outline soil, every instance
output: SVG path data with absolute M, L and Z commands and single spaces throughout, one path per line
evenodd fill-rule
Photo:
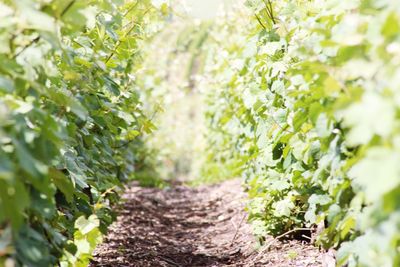
M 181 267 L 242 266 L 302 266 L 322 266 L 324 254 L 315 247 L 303 241 L 289 240 L 283 241 L 268 237 L 263 248 L 257 249 L 257 243 L 251 232 L 250 226 L 246 222 L 246 215 L 243 204 L 245 197 L 239 180 L 232 180 L 217 185 L 205 186 L 194 188 L 178 185 L 168 189 L 144 188 L 134 185 L 127 190 L 124 196 L 124 203 L 120 209 L 118 219 L 111 227 L 109 233 L 105 238 L 104 243 L 95 250 L 94 258 L 90 266 L 128 266 Z

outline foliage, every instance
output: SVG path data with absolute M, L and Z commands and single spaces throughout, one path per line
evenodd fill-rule
M 398 199 L 400 195 L 398 162 L 400 157 L 399 134 L 400 20 L 400 3 L 395 0 L 372 1 L 368 0 L 339 1 L 335 0 L 302 0 L 266 1 L 253 0 L 248 2 L 254 13 L 249 20 L 242 22 L 244 16 L 240 15 L 220 22 L 214 31 L 216 43 L 210 44 L 206 78 L 209 82 L 210 89 L 208 114 L 210 163 L 233 167 L 245 177 L 251 201 L 248 206 L 255 233 L 261 236 L 268 234 L 278 235 L 294 228 L 322 224 L 326 225 L 316 242 L 324 247 L 338 247 L 338 265 L 361 266 L 400 266 L 400 208 Z
M 144 50 L 144 61 L 138 82 L 143 89 L 141 92 L 142 100 L 145 104 L 144 108 L 157 126 L 156 130 L 144 140 L 150 153 L 147 159 L 149 173 L 142 173 L 152 177 L 158 177 L 165 180 L 179 179 L 184 180 L 198 180 L 201 165 L 203 161 L 204 147 L 205 142 L 204 137 L 205 124 L 203 116 L 204 98 L 201 87 L 197 78 L 203 67 L 203 58 L 206 53 L 202 51 L 203 45 L 207 40 L 210 23 L 195 23 L 186 17 L 172 16 L 169 22 Z
M 2 0 L 0 4 L 0 258 L 0 265 L 15 263 L 19 266 L 55 266 L 63 254 L 62 266 L 86 266 L 93 248 L 101 239 L 101 235 L 114 218 L 110 207 L 118 200 L 118 193 L 122 183 L 135 168 L 136 156 L 134 146 L 141 134 L 152 131 L 153 125 L 143 114 L 137 91 L 134 73 L 140 62 L 140 53 L 141 40 L 149 36 L 158 29 L 157 22 L 160 13 L 150 0 L 131 1 L 97 0 L 73 0 L 69 1 L 53 0 Z M 161 12 L 166 12 L 166 4 L 158 3 Z
M 204 181 L 211 182 L 237 177 L 242 173 L 244 164 L 247 160 L 246 156 L 240 154 L 240 145 L 242 141 L 238 139 L 231 139 L 237 134 L 239 121 L 235 119 L 234 113 L 240 114 L 241 110 L 236 110 L 234 104 L 235 98 L 230 99 L 231 93 L 236 90 L 236 86 L 228 80 L 236 73 L 239 73 L 238 67 L 242 58 L 240 45 L 244 45 L 247 41 L 247 36 L 252 30 L 248 12 L 240 7 L 232 12 L 219 17 L 215 22 L 213 28 L 210 32 L 210 37 L 203 49 L 207 55 L 205 62 L 204 71 L 200 82 L 207 96 L 206 101 L 207 108 L 205 114 L 208 126 L 207 137 L 206 162 L 202 168 L 202 172 L 201 176 Z M 238 29 L 237 25 L 244 25 Z

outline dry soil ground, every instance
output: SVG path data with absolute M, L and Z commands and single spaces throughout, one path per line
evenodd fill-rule
M 244 196 L 239 180 L 234 180 L 215 185 L 192 188 L 179 185 L 168 189 L 144 188 L 133 185 L 126 192 L 124 196 L 124 204 L 120 210 L 117 222 L 113 224 L 103 244 L 96 249 L 92 266 L 161 266 L 185 267 L 238 266 L 322 266 L 323 254 L 316 248 L 309 244 L 299 241 L 285 241 L 268 238 L 266 242 L 267 246 L 260 250 L 256 250 L 256 242 L 246 221 L 246 214 L 243 208 L 243 200 Z

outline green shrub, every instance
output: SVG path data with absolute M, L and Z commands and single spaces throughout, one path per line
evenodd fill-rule
M 133 75 L 140 61 L 140 41 L 150 35 L 158 26 L 146 27 L 153 21 L 157 21 L 159 11 L 149 1 L 75 0 L 68 1 L 2 0 L 0 4 L 0 209 L 0 265 L 14 261 L 19 266 L 55 266 L 63 254 L 62 266 L 85 266 L 91 256 L 91 252 L 114 217 L 110 207 L 118 200 L 119 188 L 134 169 L 136 157 L 133 145 L 142 133 L 151 131 L 152 124 L 143 114 Z
M 211 43 L 207 77 L 213 77 L 210 83 L 210 103 L 208 116 L 211 133 L 209 137 L 212 164 L 243 160 L 242 172 L 247 184 L 250 200 L 248 207 L 255 232 L 261 236 L 268 234 L 278 235 L 299 227 L 308 227 L 323 223 L 325 227 L 316 242 L 326 248 L 338 247 L 338 265 L 361 266 L 398 266 L 400 262 L 400 208 L 399 204 L 400 188 L 399 96 L 400 58 L 400 6 L 398 1 L 366 1 L 309 0 L 261 1 L 248 1 L 254 13 L 250 21 L 245 22 L 230 17 L 214 29 L 216 44 Z

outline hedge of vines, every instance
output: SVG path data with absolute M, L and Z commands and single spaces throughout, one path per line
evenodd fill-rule
M 197 76 L 202 72 L 203 57 L 207 54 L 202 51 L 203 45 L 206 41 L 210 26 L 210 22 L 194 23 L 190 18 L 172 17 L 169 24 L 153 38 L 151 44 L 143 51 L 144 55 L 143 70 L 140 74 L 139 84 L 143 90 L 143 102 L 149 114 L 154 114 L 153 123 L 157 124 L 157 129 L 144 140 L 150 151 L 147 161 L 149 166 L 153 166 L 150 172 L 140 173 L 136 176 L 142 176 L 141 180 L 147 180 L 148 176 L 158 177 L 164 180 L 176 179 L 195 180 L 199 183 L 200 171 L 204 156 L 203 150 L 205 143 L 204 133 L 205 127 L 203 112 L 203 95 L 199 88 Z M 180 5 L 175 5 L 176 10 Z
M 319 226 L 317 243 L 325 248 L 337 248 L 338 266 L 400 266 L 400 76 L 400 2 L 396 0 L 310 0 L 293 0 L 271 1 L 252 0 L 247 2 L 252 8 L 252 19 L 243 24 L 233 17 L 221 22 L 214 32 L 215 44 L 210 44 L 207 74 L 210 79 L 209 111 L 207 115 L 209 122 L 210 159 L 222 166 L 230 165 L 240 170 L 245 178 L 250 198 L 248 208 L 255 233 L 260 236 L 282 234 L 292 229 Z
M 141 144 L 136 138 L 143 133 L 151 131 L 152 125 L 143 113 L 137 93 L 134 72 L 140 61 L 140 41 L 150 35 L 157 27 L 152 21 L 157 21 L 160 12 L 166 12 L 166 5 L 160 4 L 155 8 L 150 0 L 130 1 L 116 0 L 1 0 L 0 5 L 0 265 L 15 266 L 86 266 L 96 244 L 101 241 L 101 235 L 114 218 L 110 207 L 118 198 L 118 189 L 134 169 L 136 161 L 136 148 Z

